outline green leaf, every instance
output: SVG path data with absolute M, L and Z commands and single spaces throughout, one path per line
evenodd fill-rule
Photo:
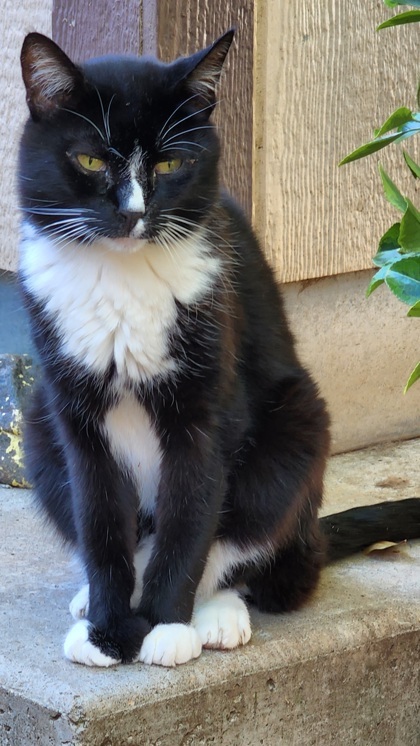
M 373 276 L 366 290 L 366 297 L 370 296 L 374 290 L 385 282 L 385 276 L 388 270 L 389 265 L 380 268 Z
M 405 257 L 389 266 L 388 270 L 384 279 L 387 285 L 397 298 L 410 306 L 416 304 L 420 297 L 420 255 L 417 257 Z
M 384 123 L 379 129 L 375 131 L 375 138 L 379 137 L 383 135 L 391 130 L 396 128 L 412 120 L 412 113 L 409 109 L 405 107 L 401 107 L 392 113 Z
M 411 202 L 408 198 L 407 201 L 407 208 L 401 221 L 399 236 L 399 241 L 401 253 L 414 252 L 420 252 L 420 213 Z
M 364 157 L 376 152 L 385 147 L 389 144 L 398 140 L 401 136 L 401 132 L 396 132 L 376 138 L 368 143 L 359 147 L 344 158 L 342 160 L 339 164 L 340 166 Z
M 390 8 L 394 8 L 399 5 L 408 5 L 414 7 L 420 7 L 420 0 L 384 0 L 384 4 Z
M 415 11 L 408 11 L 395 16 L 380 24 L 376 29 L 379 30 L 390 27 L 404 24 L 416 22 L 420 22 L 420 11 L 413 10 Z
M 411 121 L 409 121 L 402 125 L 398 130 L 400 134 L 400 139 L 402 140 L 417 134 L 420 132 L 420 120 L 418 114 L 416 113 Z
M 400 248 L 399 240 L 400 222 L 397 222 L 390 227 L 381 238 L 379 244 L 378 248 L 378 252 L 388 252 Z
M 420 300 L 419 300 L 410 308 L 407 314 L 408 317 L 420 317 Z
M 405 150 L 403 148 L 403 152 L 404 158 L 408 167 L 415 178 L 420 178 L 420 166 L 417 164 L 415 162 Z
M 373 262 L 375 266 L 380 267 L 389 266 L 394 263 L 398 261 L 402 258 L 402 254 L 397 250 L 389 250 L 385 251 L 379 251 L 373 258 Z
M 404 213 L 407 208 L 407 202 L 392 180 L 387 174 L 380 163 L 379 165 L 379 169 L 385 194 L 386 197 L 391 204 Z
M 420 378 L 420 362 L 419 362 L 414 369 L 410 375 L 408 380 L 404 389 L 404 394 L 407 393 L 408 389 Z

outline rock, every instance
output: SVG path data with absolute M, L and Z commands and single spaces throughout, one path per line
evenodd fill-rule
M 23 411 L 33 384 L 36 374 L 36 367 L 29 356 L 23 355 L 1 354 L 0 359 L 0 483 L 20 487 L 28 487 L 24 472 L 22 444 L 22 435 Z

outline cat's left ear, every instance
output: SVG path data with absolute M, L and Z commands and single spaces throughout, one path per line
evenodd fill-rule
M 82 72 L 52 40 L 40 33 L 31 33 L 26 36 L 22 47 L 21 58 L 22 74 L 27 94 L 27 103 L 34 120 L 50 116 L 55 110 L 68 104 L 77 97 L 84 87 L 84 78 Z
M 184 81 L 193 95 L 196 94 L 198 99 L 210 108 L 216 104 L 216 89 L 219 82 L 224 62 L 232 42 L 234 35 L 234 28 L 224 34 L 211 45 L 205 49 L 193 55 L 190 59 L 193 65 L 193 67 L 185 77 Z

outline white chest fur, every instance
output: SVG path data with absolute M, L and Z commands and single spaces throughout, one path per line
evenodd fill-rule
M 203 236 L 197 235 L 177 243 L 170 252 L 159 245 L 143 242 L 138 251 L 128 253 L 112 250 L 112 241 L 96 242 L 89 246 L 70 243 L 58 248 L 44 235 L 40 234 L 27 223 L 23 228 L 20 265 L 24 283 L 35 298 L 43 303 L 48 314 L 55 320 L 65 354 L 95 373 L 104 373 L 113 360 L 120 377 L 143 381 L 169 373 L 175 369 L 175 362 L 169 357 L 169 336 L 176 321 L 176 300 L 186 305 L 198 301 L 208 292 L 220 267 L 220 261 L 209 254 L 209 246 Z
M 159 484 L 160 474 L 161 452 L 159 440 L 148 413 L 132 394 L 126 393 L 118 404 L 108 411 L 104 421 L 103 430 L 112 454 L 121 467 L 128 473 L 137 488 L 141 507 L 147 513 L 153 513 Z

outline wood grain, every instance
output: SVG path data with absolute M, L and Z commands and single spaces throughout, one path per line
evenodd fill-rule
M 53 0 L 52 29 L 53 38 L 74 61 L 82 61 L 90 57 L 112 53 L 117 54 L 138 54 L 140 49 L 140 29 L 141 3 L 137 0 L 102 0 L 98 3 L 93 0 Z
M 250 216 L 252 208 L 252 141 L 253 119 L 252 106 L 253 84 L 253 50 L 254 4 L 251 0 L 161 0 L 156 4 L 157 16 L 157 53 L 160 58 L 167 61 L 192 52 L 211 43 L 230 27 L 236 27 L 236 38 L 228 56 L 219 94 L 220 101 L 215 120 L 218 125 L 224 151 L 221 173 L 224 184 L 232 192 Z
M 321 277 L 370 267 L 380 236 L 399 215 L 383 198 L 376 157 L 338 168 L 338 162 L 349 152 L 371 138 L 373 131 L 398 106 L 416 107 L 415 94 L 417 85 L 419 28 L 413 25 L 376 33 L 375 27 L 390 14 L 381 1 L 305 0 L 293 3 L 257 1 L 256 6 L 256 51 L 254 109 L 254 224 L 282 280 L 290 281 Z M 413 192 L 414 182 L 407 173 L 397 148 L 392 148 L 379 158 L 401 188 Z M 411 139 L 407 148 L 414 153 Z

